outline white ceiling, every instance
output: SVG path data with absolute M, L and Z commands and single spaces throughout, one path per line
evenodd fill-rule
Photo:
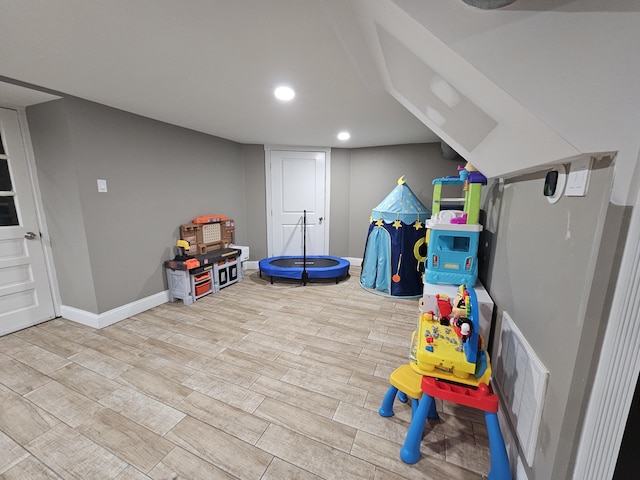
M 7 78 L 96 102 L 173 124 L 244 143 L 340 147 L 357 147 L 439 141 L 438 137 L 385 90 L 349 2 L 342 0 L 193 0 L 178 2 L 174 0 L 46 0 L 1 1 L 0 32 L 0 74 Z M 298 93 L 292 103 L 284 104 L 275 100 L 272 93 L 275 85 L 290 84 Z M 353 135 L 348 142 L 337 141 L 336 134 L 346 129 Z M 18 100 L 0 89 L 0 101 L 17 104 Z M 32 103 L 44 100 L 37 96 Z
M 617 151 L 613 201 L 622 204 L 640 183 L 640 170 L 633 176 L 639 149 L 640 98 L 637 94 L 640 59 L 634 49 L 640 39 L 640 0 L 518 0 L 508 7 L 492 10 L 477 9 L 460 0 L 171 0 L 0 0 L 0 76 L 44 88 L 49 92 L 73 95 L 134 113 L 244 143 L 326 147 L 355 147 L 444 141 L 488 176 L 505 176 L 582 157 Z M 0 102 L 26 105 L 47 99 L 4 90 L 0 87 Z M 286 82 L 297 90 L 296 100 L 282 105 L 272 97 L 274 86 Z M 351 141 L 341 143 L 335 136 L 345 128 L 352 133 Z

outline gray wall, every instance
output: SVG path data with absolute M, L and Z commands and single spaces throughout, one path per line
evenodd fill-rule
M 71 134 L 64 101 L 44 103 L 37 108 L 29 109 L 28 120 L 37 166 L 38 178 L 46 216 L 50 243 L 53 253 L 60 293 L 63 303 L 90 312 L 98 312 L 96 294 L 82 210 L 82 204 L 76 170 Z
M 173 247 L 179 236 L 179 225 L 190 222 L 196 216 L 211 213 L 220 213 L 236 219 L 236 242 L 242 244 L 246 239 L 246 201 L 244 189 L 244 173 L 243 150 L 240 144 L 173 126 L 79 99 L 68 97 L 27 109 L 45 212 L 51 228 L 52 244 L 63 304 L 96 313 L 101 313 L 165 290 L 166 284 L 162 263 L 173 256 Z M 97 193 L 97 178 L 108 180 L 108 193 Z
M 250 246 L 253 261 L 267 256 L 264 146 L 244 145 L 177 127 L 73 97 L 58 100 L 27 108 L 38 174 L 63 305 L 99 314 L 160 292 L 167 288 L 162 263 L 173 256 L 175 242 L 179 237 L 179 226 L 202 214 L 221 213 L 236 220 L 236 244 Z M 428 207 L 431 202 L 431 180 L 436 177 L 455 174 L 458 162 L 442 159 L 438 143 L 356 149 L 333 149 L 331 169 L 330 253 L 339 256 L 362 257 L 371 210 L 394 188 L 399 177 L 405 175 L 410 186 Z M 96 179 L 107 179 L 108 193 L 97 193 Z
M 457 166 L 465 162 L 442 159 L 440 152 L 440 144 L 433 143 L 350 149 L 331 149 L 330 201 L 330 239 L 329 254 L 337 256 L 362 258 L 372 209 L 380 203 L 396 185 L 399 177 L 406 174 L 407 182 L 417 196 L 430 208 L 432 199 L 432 179 L 439 177 L 457 174 Z M 266 215 L 266 182 L 264 160 L 264 147 L 260 145 L 244 145 L 243 152 L 245 168 L 244 187 L 247 210 L 247 220 L 248 244 L 251 248 L 251 261 L 267 257 Z
M 265 151 L 263 145 L 243 145 L 243 152 L 245 168 L 244 185 L 245 203 L 247 223 L 244 227 L 248 233 L 243 243 L 236 243 L 250 246 L 250 259 L 255 261 L 267 257 L 266 195 Z
M 266 257 L 266 238 L 264 146 L 241 145 L 70 97 L 26 109 L 63 304 L 99 314 L 167 289 L 162 263 L 172 256 L 179 225 L 205 213 L 223 213 L 237 220 L 236 243 L 251 246 L 251 260 Z M 486 215 L 481 251 L 481 277 L 497 306 L 498 319 L 503 310 L 508 311 L 551 374 L 535 463 L 529 479 L 565 478 L 569 471 L 599 352 L 598 337 L 604 330 L 623 243 L 628 210 L 609 204 L 613 167 L 609 159 L 596 162 L 586 198 L 563 197 L 553 206 L 541 194 L 546 170 L 500 182 L 494 179 L 485 190 L 483 205 Z M 395 186 L 398 178 L 405 174 L 408 184 L 426 206 L 430 206 L 433 178 L 455 174 L 459 162 L 441 159 L 439 143 L 368 148 L 332 150 L 330 254 L 361 258 L 371 211 Z M 107 179 L 109 193 L 97 193 L 96 178 Z
M 503 186 L 497 179 L 488 187 L 483 207 L 487 214 L 485 244 L 492 252 L 485 267 L 485 284 L 497 307 L 498 318 L 507 311 L 550 373 L 534 468 L 529 474 L 530 480 L 568 478 L 570 465 L 589 393 L 589 379 L 593 374 L 600 348 L 598 337 L 605 327 L 610 299 L 618 268 L 615 258 L 622 249 L 624 211 L 609 204 L 614 169 L 609 158 L 596 162 L 591 175 L 588 193 L 585 197 L 563 197 L 554 205 L 548 203 L 542 192 L 546 170 L 505 181 Z
M 330 226 L 329 254 L 336 256 L 352 256 L 349 251 L 349 245 L 350 225 L 349 221 L 350 203 L 350 195 L 351 187 L 350 182 L 351 160 L 351 151 L 347 149 L 331 149 L 331 170 L 330 213 L 329 218 Z
M 446 160 L 440 155 L 440 143 L 430 143 L 356 149 L 351 150 L 351 156 L 349 192 L 349 232 L 347 256 L 361 258 L 363 255 L 371 212 L 396 186 L 398 178 L 405 174 L 407 184 L 427 208 L 431 209 L 432 197 L 432 180 L 436 178 L 457 174 L 457 166 L 465 163 L 461 161 Z

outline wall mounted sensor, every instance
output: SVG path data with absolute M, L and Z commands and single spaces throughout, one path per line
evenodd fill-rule
M 558 170 L 552 170 L 547 173 L 545 179 L 543 195 L 548 197 L 554 195 L 556 191 L 557 186 L 558 174 Z
M 543 194 L 551 204 L 556 203 L 562 195 L 566 184 L 566 168 L 562 163 L 561 165 L 555 166 L 546 174 L 544 183 Z

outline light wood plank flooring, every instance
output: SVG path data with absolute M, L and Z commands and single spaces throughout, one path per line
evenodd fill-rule
M 0 338 L 0 479 L 115 479 L 120 480 L 163 479 L 371 479 L 380 480 L 419 479 L 474 480 L 484 478 L 489 470 L 488 439 L 481 412 L 439 401 L 440 420 L 428 422 L 419 463 L 406 466 L 398 456 L 410 419 L 410 406 L 396 402 L 394 418 L 381 418 L 377 412 L 388 385 L 388 375 L 407 360 L 410 336 L 417 319 L 417 299 L 392 299 L 366 292 L 358 284 L 359 269 L 352 266 L 350 278 L 340 283 L 314 281 L 306 286 L 283 280 L 272 285 L 255 271 L 247 271 L 244 281 L 185 307 L 181 301 L 165 304 L 98 331 L 60 318 Z

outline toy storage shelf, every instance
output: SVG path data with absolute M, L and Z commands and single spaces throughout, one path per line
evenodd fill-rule
M 212 275 L 212 266 L 209 265 L 207 270 L 203 270 L 202 266 L 195 271 L 181 270 L 176 270 L 169 268 L 165 268 L 166 272 L 169 292 L 169 301 L 173 302 L 177 299 L 182 299 L 185 305 L 190 305 L 196 300 L 215 291 L 215 286 Z
M 242 279 L 243 273 L 241 268 L 239 268 L 239 257 L 235 257 L 218 262 L 214 265 L 214 280 L 217 292 L 218 291 L 223 288 L 238 282 Z
M 191 290 L 194 295 L 194 299 L 196 300 L 214 291 L 214 283 L 212 280 L 211 270 L 209 270 L 199 273 L 190 273 L 191 286 Z

